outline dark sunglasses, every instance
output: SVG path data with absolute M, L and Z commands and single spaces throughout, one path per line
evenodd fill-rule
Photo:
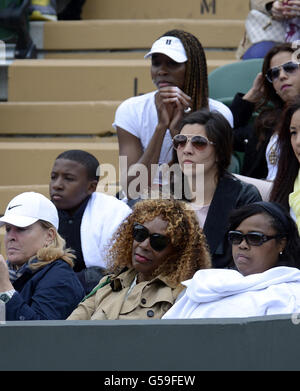
M 242 232 L 236 231 L 229 231 L 228 236 L 228 238 L 229 242 L 233 245 L 238 245 L 245 239 L 247 244 L 249 245 L 256 246 L 260 246 L 264 243 L 272 239 L 282 237 L 282 235 L 278 235 L 268 236 L 262 233 L 258 232 L 252 232 L 245 234 L 240 233 Z
M 197 149 L 198 150 L 203 150 L 210 144 L 214 145 L 215 143 L 211 141 L 209 141 L 206 137 L 198 135 L 188 137 L 187 135 L 177 134 L 179 135 L 174 136 L 173 141 L 173 148 L 176 150 L 180 148 L 184 148 L 188 141 L 192 142 L 193 147 Z
M 146 240 L 149 237 L 150 244 L 154 251 L 163 251 L 168 245 L 170 241 L 168 237 L 164 235 L 156 233 L 154 233 L 150 234 L 149 230 L 144 226 L 143 225 L 138 223 L 134 223 L 133 226 L 133 238 L 138 242 L 142 242 Z
M 270 83 L 271 83 L 279 77 L 281 68 L 283 69 L 285 73 L 290 74 L 294 73 L 299 67 L 299 63 L 297 63 L 290 61 L 279 66 L 271 68 L 268 70 L 265 76 Z

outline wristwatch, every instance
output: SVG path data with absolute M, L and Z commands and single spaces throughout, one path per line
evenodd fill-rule
M 13 290 L 9 290 L 4 292 L 0 292 L 0 300 L 5 303 L 6 303 L 10 300 L 13 295 L 15 291 L 15 289 L 11 289 Z

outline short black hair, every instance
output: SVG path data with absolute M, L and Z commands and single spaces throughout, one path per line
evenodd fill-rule
M 83 150 L 68 150 L 63 152 L 57 156 L 56 160 L 61 159 L 65 159 L 74 161 L 83 165 L 86 169 L 87 175 L 89 180 L 94 180 L 99 181 L 100 171 L 100 166 L 99 162 L 95 156 L 88 152 Z

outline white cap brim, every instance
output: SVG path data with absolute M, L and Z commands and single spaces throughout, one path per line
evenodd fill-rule
M 167 36 L 163 36 L 153 43 L 151 50 L 144 56 L 144 58 L 148 58 L 148 57 L 152 56 L 152 54 L 158 53 L 163 54 L 169 57 L 173 60 L 179 63 L 182 63 L 187 61 L 188 59 L 184 48 L 182 43 L 177 37 Z M 172 42 L 172 44 L 167 44 L 168 41 Z
M 25 216 L 19 216 L 15 215 L 7 216 L 4 215 L 1 219 L 0 217 L 0 227 L 4 225 L 4 224 L 8 224 L 22 228 L 29 226 L 33 224 L 38 221 L 38 219 Z
M 187 57 L 186 56 L 182 54 L 177 52 L 178 51 L 169 50 L 163 49 L 165 50 L 157 50 L 148 52 L 144 57 L 146 59 L 153 55 L 151 54 L 158 53 L 163 54 L 169 57 L 173 60 L 178 63 L 182 63 L 187 61 Z

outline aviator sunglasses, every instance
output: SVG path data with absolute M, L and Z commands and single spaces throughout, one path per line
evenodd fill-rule
M 190 141 L 191 142 L 193 147 L 200 151 L 205 149 L 209 144 L 214 145 L 215 143 L 207 139 L 206 137 L 198 135 L 193 136 L 189 136 L 181 134 L 179 134 L 173 137 L 173 146 L 175 150 L 179 149 L 180 148 L 184 148 L 188 141 Z
M 133 237 L 137 242 L 141 242 L 145 241 L 149 236 L 149 240 L 150 244 L 153 249 L 154 250 L 159 252 L 164 250 L 168 245 L 170 241 L 168 237 L 164 235 L 156 233 L 154 233 L 150 234 L 149 230 L 144 226 L 143 225 L 138 223 L 134 223 L 133 226 Z
M 239 231 L 229 231 L 228 235 L 228 239 L 230 243 L 234 245 L 238 245 L 245 239 L 247 244 L 249 245 L 256 246 L 260 246 L 264 243 L 272 239 L 282 237 L 282 235 L 278 235 L 268 236 L 262 233 L 258 232 L 252 232 L 245 234 L 243 234 Z
M 286 74 L 291 74 L 295 72 L 299 67 L 299 63 L 297 63 L 290 61 L 279 66 L 271 68 L 268 70 L 265 76 L 270 83 L 271 83 L 279 77 L 280 73 L 280 69 L 282 68 Z

